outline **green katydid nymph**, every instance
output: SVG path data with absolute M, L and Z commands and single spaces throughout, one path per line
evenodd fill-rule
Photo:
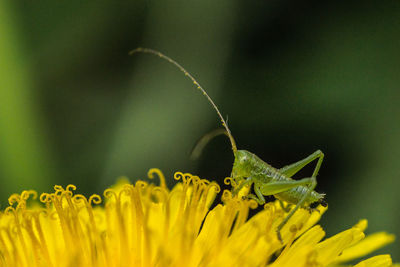
M 254 154 L 246 150 L 238 150 L 235 141 L 227 124 L 216 105 L 207 93 L 191 74 L 184 69 L 181 65 L 174 60 L 158 51 L 146 48 L 138 48 L 130 52 L 131 55 L 135 53 L 147 53 L 155 55 L 173 64 L 185 74 L 205 96 L 217 113 L 225 130 L 224 132 L 229 138 L 232 148 L 234 156 L 234 160 L 231 177 L 237 186 L 232 189 L 233 195 L 235 195 L 245 186 L 250 187 L 253 185 L 254 194 L 250 194 L 246 197 L 256 200 L 259 204 L 264 204 L 265 200 L 264 196 L 268 196 L 272 195 L 279 200 L 295 206 L 288 214 L 276 229 L 278 238 L 282 242 L 280 231 L 296 211 L 300 208 L 314 209 L 319 204 L 326 206 L 327 204 L 324 200 L 325 195 L 314 191 L 317 183 L 316 178 L 324 157 L 324 154 L 319 150 L 304 159 L 279 169 L 273 167 L 262 160 Z M 311 177 L 295 180 L 290 178 L 296 173 L 304 167 L 316 159 L 318 160 L 315 168 Z

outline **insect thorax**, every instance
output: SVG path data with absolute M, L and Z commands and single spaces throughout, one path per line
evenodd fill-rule
M 253 177 L 261 175 L 265 177 L 269 180 L 265 175 L 266 171 L 272 174 L 275 174 L 276 170 L 271 166 L 263 161 L 258 157 L 254 154 L 248 151 L 244 150 L 239 150 L 235 152 L 235 160 L 233 165 L 231 177 L 235 179 L 236 182 L 239 182 L 248 177 Z M 268 182 L 267 180 L 262 182 Z

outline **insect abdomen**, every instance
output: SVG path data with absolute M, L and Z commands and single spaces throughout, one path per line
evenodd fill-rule
M 308 187 L 304 186 L 298 186 L 296 187 L 291 189 L 287 191 L 274 195 L 276 198 L 289 203 L 292 204 L 296 205 L 304 196 L 308 191 Z M 311 204 L 311 203 L 318 202 L 322 199 L 324 198 L 324 194 L 321 194 L 315 191 L 312 191 L 308 198 L 305 201 L 304 206 L 307 206 Z

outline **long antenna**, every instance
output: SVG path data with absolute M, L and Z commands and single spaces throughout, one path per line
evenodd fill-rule
M 139 47 L 131 51 L 129 54 L 130 55 L 137 53 L 146 53 L 155 55 L 173 64 L 174 65 L 188 77 L 192 80 L 192 81 L 208 100 L 213 107 L 216 111 L 221 121 L 223 126 L 226 130 L 231 143 L 234 154 L 236 153 L 237 149 L 235 141 L 227 125 L 227 124 L 216 105 L 207 93 L 191 74 L 187 71 L 178 63 L 169 57 L 165 55 L 158 51 L 152 49 Z

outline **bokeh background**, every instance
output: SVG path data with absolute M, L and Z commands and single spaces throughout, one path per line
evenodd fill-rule
M 224 0 L 184 1 L 54 1 L 0 1 L 0 192 L 2 209 L 6 206 L 8 194 L 29 188 L 47 192 L 55 184 L 76 184 L 82 193 L 100 192 L 123 174 L 133 180 L 146 177 L 147 169 L 158 167 L 169 177 L 177 170 L 194 173 L 206 178 L 220 181 L 230 174 L 233 158 L 227 138 L 219 137 L 209 143 L 199 161 L 190 161 L 189 154 L 196 141 L 204 134 L 220 126 L 218 117 L 202 95 L 177 69 L 156 57 L 142 54 L 128 56 L 129 51 L 139 46 L 155 48 L 177 60 L 195 76 L 229 119 L 229 125 L 240 149 L 250 150 L 273 166 L 280 167 L 303 158 L 320 148 L 326 155 L 318 180 L 317 191 L 326 193 L 330 208 L 321 221 L 329 236 L 354 224 L 361 218 L 369 218 L 369 232 L 384 230 L 400 235 L 400 125 L 399 121 L 400 109 L 400 1 L 291 1 L 287 0 L 251 1 Z M 397 242 L 379 252 L 391 252 L 395 260 L 400 261 L 399 246 Z M 312 167 L 302 170 L 297 177 L 310 176 Z

